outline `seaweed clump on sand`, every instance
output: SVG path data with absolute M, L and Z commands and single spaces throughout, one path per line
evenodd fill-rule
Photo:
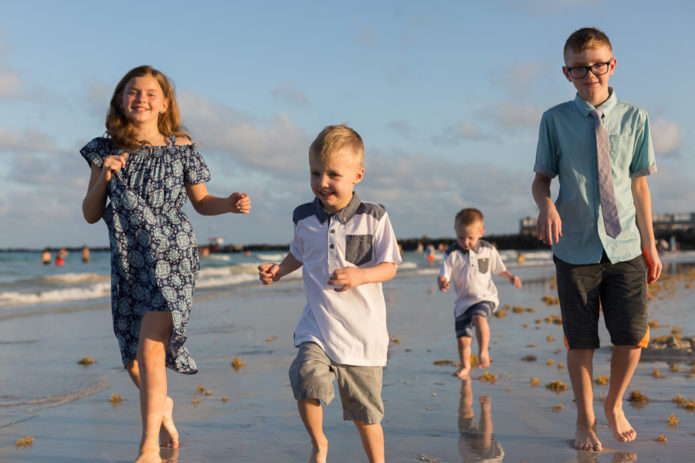
M 234 356 L 232 361 L 231 364 L 235 371 L 237 371 L 243 367 L 244 365 L 245 367 L 246 362 L 240 360 L 238 356 Z
M 545 387 L 550 390 L 557 393 L 561 393 L 567 390 L 568 388 L 567 384 L 561 381 L 557 380 L 556 380 L 549 383 L 547 383 Z
M 33 446 L 34 442 L 34 437 L 30 435 L 16 441 L 16 447 L 29 447 Z
M 77 363 L 84 366 L 87 366 L 98 362 L 98 361 L 93 359 L 88 355 L 78 361 Z

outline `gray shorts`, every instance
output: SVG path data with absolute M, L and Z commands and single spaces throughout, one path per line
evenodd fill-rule
M 599 264 L 573 265 L 554 257 L 557 275 L 557 286 L 561 309 L 565 341 L 568 348 L 579 349 L 595 349 L 599 347 L 598 325 L 599 313 L 603 311 L 605 325 L 610 334 L 612 345 L 622 345 L 646 347 L 649 339 L 649 332 L 647 316 L 647 291 L 646 266 L 641 255 L 629 261 L 612 264 L 605 255 Z
M 466 309 L 463 314 L 455 318 L 455 329 L 457 338 L 464 337 L 472 337 L 474 325 L 473 324 L 473 316 L 478 315 L 483 317 L 489 319 L 494 309 L 494 304 L 489 301 L 481 301 L 481 302 L 474 304 Z
M 343 410 L 343 419 L 357 421 L 369 424 L 375 424 L 380 423 L 384 415 L 384 408 L 381 396 L 383 368 L 379 366 L 355 366 L 338 364 L 330 360 L 320 346 L 312 342 L 304 342 L 299 347 L 298 353 L 289 370 L 290 381 L 295 399 L 317 399 L 322 401 L 327 405 L 331 402 L 334 396 L 333 380 L 337 379 Z

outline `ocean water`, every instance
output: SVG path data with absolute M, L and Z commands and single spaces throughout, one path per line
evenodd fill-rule
M 40 261 L 41 253 L 37 252 L 0 252 L 0 318 L 5 314 L 59 305 L 92 303 L 108 301 L 110 293 L 110 255 L 108 251 L 91 252 L 92 259 L 91 263 L 82 263 L 80 253 L 72 252 L 66 257 L 64 266 L 60 267 L 54 264 L 42 265 Z M 279 262 L 286 254 L 279 252 L 261 252 L 248 255 L 241 253 L 212 253 L 209 257 L 201 258 L 201 268 L 196 288 L 200 292 L 228 291 L 246 287 L 257 282 L 257 265 L 266 262 Z M 399 268 L 399 277 L 411 277 L 415 275 L 430 275 L 438 272 L 442 254 L 437 254 L 434 267 L 430 267 L 423 253 L 407 252 L 403 256 L 404 261 Z M 518 251 L 501 251 L 504 262 L 510 267 L 547 265 L 551 263 L 551 254 L 547 251 L 524 252 L 524 263 L 517 262 Z M 292 277 L 301 279 L 301 273 L 297 272 Z

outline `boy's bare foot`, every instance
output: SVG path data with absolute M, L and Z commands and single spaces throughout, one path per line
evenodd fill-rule
M 326 463 L 327 459 L 327 453 L 328 441 L 324 438 L 322 442 L 318 442 L 317 444 L 312 444 L 312 452 L 310 458 L 309 463 Z
M 167 396 L 165 404 L 165 413 L 162 420 L 162 424 L 160 430 L 160 446 L 168 448 L 179 448 L 179 435 L 173 420 L 173 412 L 174 402 L 172 398 Z
M 469 375 L 471 367 L 467 366 L 468 367 L 462 367 L 455 371 L 452 375 L 460 379 L 465 379 L 469 377 Z
M 479 358 L 478 368 L 485 368 L 489 367 L 491 362 L 488 350 L 480 353 Z
M 162 463 L 162 461 L 159 452 L 159 448 L 155 449 L 141 449 L 139 454 L 137 458 L 134 463 Z
M 589 425 L 577 423 L 575 437 L 575 448 L 579 450 L 599 451 L 602 450 L 602 445 L 596 433 L 597 424 L 594 421 L 593 425 Z
M 635 440 L 636 436 L 636 432 L 625 416 L 622 408 L 614 409 L 604 406 L 604 409 L 608 423 L 613 433 L 613 437 L 618 441 L 623 442 L 630 442 Z

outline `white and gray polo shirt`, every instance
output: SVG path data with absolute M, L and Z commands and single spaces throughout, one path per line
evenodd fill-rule
M 495 311 L 499 305 L 498 292 L 492 278 L 492 274 L 499 275 L 507 270 L 496 248 L 486 241 L 480 239 L 472 249 L 466 250 L 456 243 L 449 247 L 445 252 L 439 276 L 444 277 L 451 282 L 453 277 L 453 286 L 457 295 L 454 312 L 456 317 L 462 315 L 467 308 L 479 302 L 488 301 L 493 303 Z
M 334 271 L 348 267 L 372 267 L 384 262 L 399 264 L 401 259 L 396 238 L 385 209 L 377 204 L 361 202 L 354 193 L 351 200 L 345 208 L 334 214 L 326 213 L 318 199 L 299 206 L 293 212 L 294 237 L 290 247 L 291 254 L 303 264 L 303 276 L 307 302 L 294 334 L 295 347 L 306 341 L 316 342 L 334 362 L 348 365 L 371 366 L 382 366 L 386 364 L 388 341 L 385 304 L 381 283 L 364 284 L 343 292 L 338 292 L 327 283 Z

